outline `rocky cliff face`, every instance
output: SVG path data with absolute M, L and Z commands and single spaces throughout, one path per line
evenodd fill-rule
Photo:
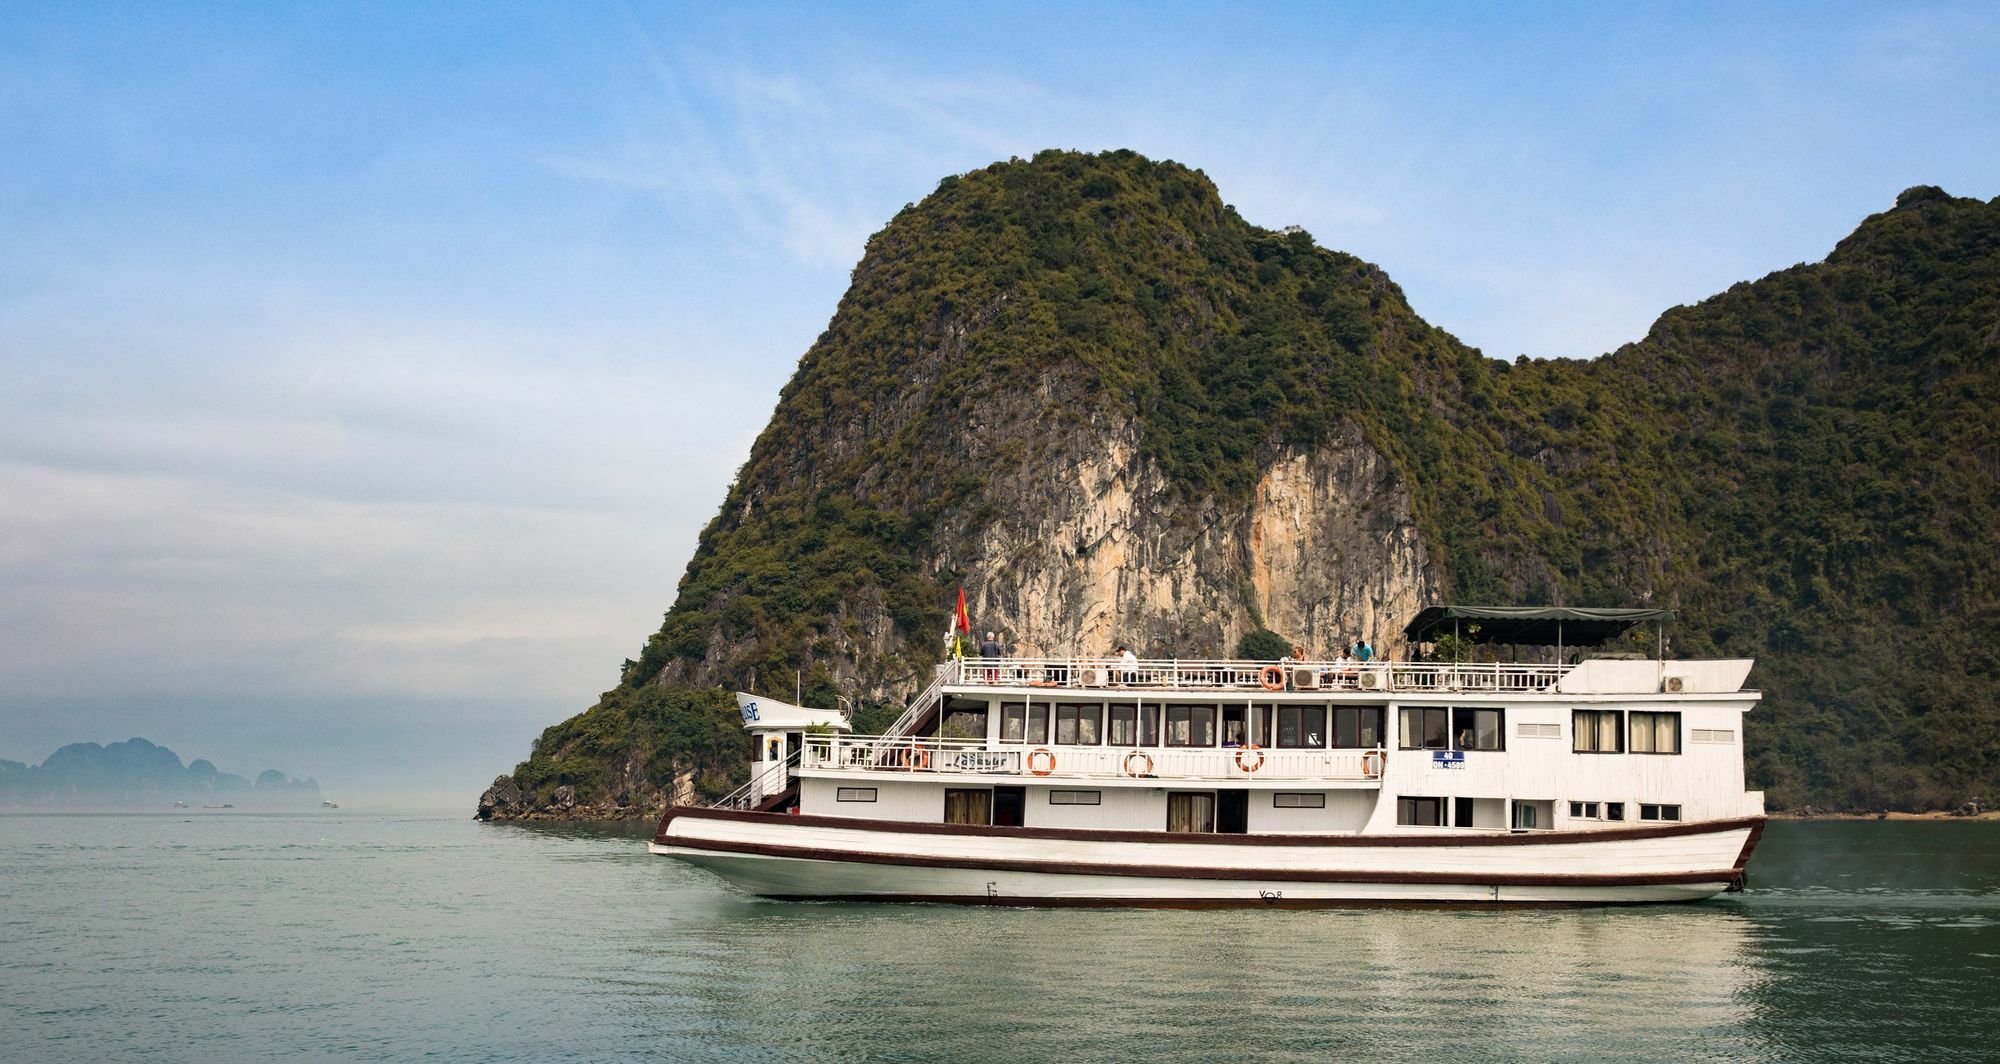
M 1221 657 L 1258 626 L 1326 654 L 1361 636 L 1393 654 L 1407 616 L 1434 600 L 1668 606 L 1686 611 L 1673 639 L 1684 653 L 1758 656 L 1774 693 L 1750 725 L 1754 782 L 1826 804 L 1936 803 L 2000 777 L 2000 664 L 1994 661 L 2000 487 L 1990 460 L 2000 402 L 2000 207 L 1917 188 L 1865 224 L 1824 262 L 1794 268 L 1663 316 L 1646 339 L 1597 360 L 1493 362 L 1421 320 L 1381 270 L 1296 233 L 1263 231 L 1236 216 L 1199 172 L 1129 154 L 1049 153 L 949 179 L 874 237 L 826 331 L 805 355 L 691 561 L 662 625 L 594 709 L 551 728 L 482 806 L 489 815 L 638 815 L 672 796 L 720 794 L 744 770 L 728 688 L 789 691 L 802 680 L 808 703 L 852 705 L 863 730 L 885 723 L 931 677 L 956 589 L 965 588 L 976 629 L 1000 631 L 1017 655 L 1094 656 L 1127 642 L 1142 656 Z M 1929 645 L 1940 668 L 1915 670 L 1888 647 Z

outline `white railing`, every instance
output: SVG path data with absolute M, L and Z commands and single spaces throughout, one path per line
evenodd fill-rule
M 1306 750 L 1239 748 L 1032 746 L 967 739 L 807 736 L 800 769 L 813 770 L 1026 776 L 1054 780 L 1140 778 L 1247 781 L 1253 779 L 1357 781 L 1378 781 L 1386 765 L 1386 753 L 1378 749 Z
M 1428 693 L 1465 692 L 1523 693 L 1550 690 L 1572 666 L 1560 664 L 1312 661 L 1259 662 L 1236 660 L 1154 659 L 1122 664 L 1118 659 L 974 658 L 939 666 L 943 686 L 969 686 L 1177 691 L 1248 691 Z
M 780 793 L 790 784 L 791 770 L 802 762 L 803 751 L 793 751 L 789 757 L 753 773 L 749 780 L 725 796 L 709 804 L 709 808 L 738 809 L 753 809 L 769 796 Z
M 887 737 L 901 736 L 911 732 L 927 711 L 939 698 L 943 688 L 956 673 L 952 667 L 953 663 L 945 663 L 936 667 L 933 682 L 909 703 L 904 711 L 885 733 Z

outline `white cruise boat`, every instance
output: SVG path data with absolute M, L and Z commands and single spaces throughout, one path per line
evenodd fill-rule
M 750 783 L 712 807 L 674 806 L 663 816 L 650 850 L 701 867 L 756 895 L 787 899 L 853 899 L 1023 905 L 1298 906 L 1377 904 L 1607 904 L 1698 900 L 1741 887 L 1764 822 L 1762 793 L 1744 791 L 1742 717 L 1761 697 L 1744 686 L 1753 662 L 1575 655 L 1645 622 L 1664 623 L 1668 610 L 1428 607 L 1405 630 L 1412 647 L 1450 635 L 1548 660 L 1486 662 L 981 659 L 948 662 L 887 735 L 852 736 L 842 715 L 739 693 L 744 724 L 756 743 Z

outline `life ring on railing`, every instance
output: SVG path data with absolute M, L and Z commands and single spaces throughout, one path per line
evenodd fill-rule
M 1125 757 L 1122 764 L 1122 768 L 1126 775 L 1134 778 L 1149 777 L 1153 774 L 1154 762 L 1150 755 L 1143 751 L 1135 749 L 1129 752 Z M 1141 759 L 1144 763 L 1141 771 L 1133 772 L 1133 762 L 1135 758 Z
M 1038 776 L 1048 776 L 1055 770 L 1056 758 L 1052 751 L 1046 748 L 1038 748 L 1028 754 L 1026 761 L 1028 772 Z M 1036 768 L 1036 756 L 1044 756 L 1047 760 L 1046 767 Z
M 1285 686 L 1285 673 L 1282 667 L 1274 664 L 1266 666 L 1260 671 L 1259 680 L 1262 687 L 1268 691 L 1282 691 Z
M 1372 778 L 1380 778 L 1386 759 L 1385 754 L 1381 751 L 1369 751 L 1362 756 L 1362 767 L 1365 777 Z
M 1244 747 L 1237 748 L 1235 755 L 1235 762 L 1238 768 L 1247 773 L 1254 773 L 1262 767 L 1266 760 L 1266 756 L 1261 748 L 1254 743 Z M 1246 764 L 1244 756 L 1246 752 L 1255 752 L 1256 758 L 1254 762 Z

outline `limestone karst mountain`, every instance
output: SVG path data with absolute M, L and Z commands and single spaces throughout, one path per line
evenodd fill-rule
M 851 701 L 863 726 L 882 720 L 929 678 L 955 588 L 966 588 L 976 626 L 1000 631 L 1017 653 L 1107 651 L 1118 640 L 1155 655 L 1216 656 L 1259 627 L 1325 651 L 1361 635 L 1392 651 L 1406 616 L 1431 600 L 1674 606 L 1678 653 L 1755 655 L 1768 697 L 1749 733 L 1754 783 L 1770 787 L 1773 804 L 1943 805 L 1995 784 L 2000 771 L 1995 551 L 2000 503 L 2000 206 L 1912 188 L 1828 256 L 1663 315 L 1645 338 L 1596 360 L 1492 360 L 1422 321 L 1382 270 L 1297 232 L 1266 231 L 1240 219 L 1199 171 L 1130 154 L 1043 153 L 948 179 L 873 237 L 827 330 L 805 355 L 686 571 L 665 621 L 594 709 L 548 730 L 490 805 L 501 816 L 549 806 L 558 787 L 577 808 L 642 815 L 669 797 L 725 789 L 742 753 L 725 689 L 789 690 L 802 674 L 808 702 Z

